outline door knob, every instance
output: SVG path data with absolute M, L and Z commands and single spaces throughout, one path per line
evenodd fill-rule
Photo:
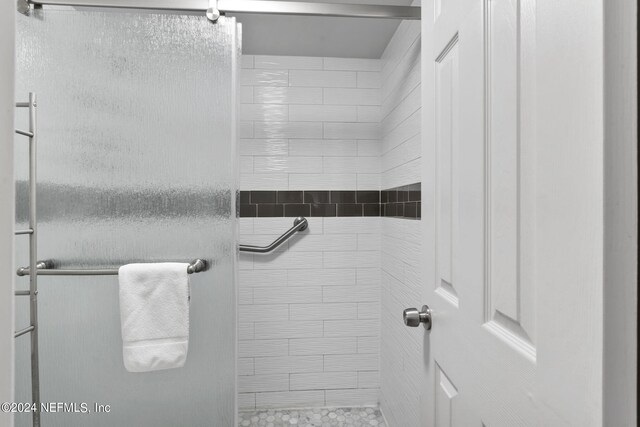
M 425 329 L 430 330 L 432 325 L 432 314 L 431 310 L 427 305 L 423 305 L 420 311 L 416 308 L 408 308 L 403 311 L 403 319 L 406 326 L 413 327 L 418 327 L 421 323 L 424 324 Z

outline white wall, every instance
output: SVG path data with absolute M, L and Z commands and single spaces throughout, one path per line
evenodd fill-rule
M 239 405 L 242 410 L 260 407 L 289 407 L 377 405 L 379 391 L 380 217 L 309 217 L 309 230 L 297 235 L 272 255 L 241 254 L 239 278 Z M 243 56 L 241 106 L 241 190 L 379 190 L 380 115 L 380 60 L 260 56 Z M 240 218 L 240 243 L 265 245 L 291 226 L 293 218 Z
M 363 405 L 378 404 L 379 366 L 382 362 L 382 408 L 392 426 L 418 425 L 419 368 L 415 354 L 422 353 L 421 335 L 405 327 L 401 318 L 402 309 L 420 304 L 420 227 L 418 221 L 398 218 L 309 218 L 310 230 L 292 240 L 280 253 L 268 256 L 242 254 L 240 269 L 240 408 Z M 400 25 L 380 61 L 331 58 L 244 56 L 241 95 L 241 190 L 365 190 L 390 188 L 421 182 L 420 115 L 420 24 L 407 22 Z M 266 244 L 291 225 L 291 218 L 240 218 L 242 243 Z
M 15 1 L 0 2 L 0 243 L 0 349 L 0 402 L 13 402 L 13 381 L 14 331 L 13 308 L 14 301 L 13 290 L 13 270 L 14 188 L 13 170 L 14 110 L 14 31 Z M 9 426 L 13 424 L 13 416 L 9 413 L 0 412 L 0 426 Z
M 241 190 L 379 190 L 380 80 L 380 60 L 309 57 L 252 56 L 244 55 L 241 79 L 241 131 L 239 144 L 241 159 Z
M 269 255 L 240 255 L 239 338 L 239 408 L 268 407 L 308 407 L 313 406 L 376 405 L 378 401 L 379 373 L 380 237 L 380 218 L 309 218 L 309 229 L 292 239 L 277 252 Z M 291 218 L 241 218 L 240 242 L 265 244 L 291 226 Z
M 381 265 L 382 269 L 381 340 L 381 408 L 391 427 L 421 425 L 419 417 L 419 383 L 422 379 L 421 358 L 416 356 L 423 354 L 423 332 L 404 326 L 401 314 L 406 307 L 421 307 L 421 227 L 419 221 L 395 218 L 384 218 L 382 222 L 382 242 Z M 421 107 L 420 64 L 421 43 L 420 38 L 420 22 L 402 22 L 382 56 L 382 116 L 382 189 L 421 182 L 421 134 L 420 111 Z
M 398 28 L 382 56 L 382 111 L 381 129 L 382 135 L 381 158 L 381 188 L 386 189 L 414 183 L 421 182 L 421 147 L 420 134 L 421 88 L 420 59 L 421 47 L 419 22 L 404 21 Z

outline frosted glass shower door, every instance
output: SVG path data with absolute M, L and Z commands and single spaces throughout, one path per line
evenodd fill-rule
M 16 96 L 21 99 L 30 91 L 38 93 L 38 173 L 39 259 L 53 259 L 57 268 L 113 268 L 129 262 L 184 261 L 201 258 L 209 262 L 209 271 L 191 275 L 189 354 L 184 368 L 144 373 L 128 373 L 123 366 L 117 276 L 39 276 L 40 384 L 42 402 L 59 402 L 110 405 L 109 413 L 42 413 L 42 426 L 155 426 L 233 426 L 235 413 L 236 291 L 236 86 L 240 36 L 234 18 L 222 18 L 214 25 L 203 16 L 113 11 L 102 12 L 44 8 L 27 17 L 18 14 Z M 30 402 L 29 339 L 16 340 L 16 401 Z M 17 228 L 26 228 L 26 144 L 17 144 Z M 28 264 L 26 239 L 16 239 L 16 266 Z M 18 299 L 16 325 L 28 324 L 27 301 Z M 17 415 L 17 426 L 31 425 L 30 415 Z M 17 278 L 18 290 L 27 287 L 28 278 Z

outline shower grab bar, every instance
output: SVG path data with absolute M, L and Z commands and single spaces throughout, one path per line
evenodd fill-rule
M 271 252 L 287 240 L 294 234 L 299 231 L 305 230 L 308 226 L 308 222 L 306 218 L 302 217 L 299 217 L 294 220 L 293 227 L 288 230 L 269 245 L 267 246 L 239 245 L 239 252 L 266 253 Z
M 39 261 L 36 265 L 37 276 L 45 275 L 68 276 L 84 276 L 88 275 L 92 276 L 97 275 L 118 275 L 118 268 L 110 269 L 54 269 L 54 264 L 50 259 L 45 261 Z M 201 259 L 196 259 L 187 266 L 187 273 L 190 274 L 202 272 L 207 270 L 207 262 Z M 19 276 L 29 275 L 30 266 L 19 268 L 16 273 Z

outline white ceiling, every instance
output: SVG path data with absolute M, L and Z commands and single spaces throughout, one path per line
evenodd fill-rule
M 399 24 L 400 20 L 360 18 L 344 18 L 241 14 L 229 14 L 243 24 L 243 54 L 344 57 L 363 58 L 380 58 L 391 37 Z M 349 0 L 345 1 L 317 0 L 304 0 L 316 2 L 403 5 L 410 5 L 412 0 Z

